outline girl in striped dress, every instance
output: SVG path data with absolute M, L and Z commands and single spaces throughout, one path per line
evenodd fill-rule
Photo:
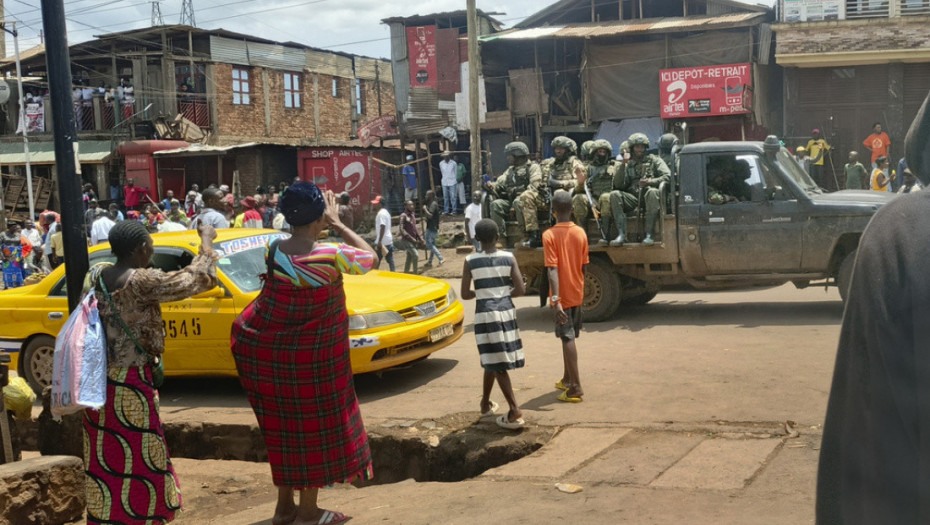
M 494 414 L 498 405 L 489 399 L 493 385 L 496 380 L 509 406 L 509 412 L 496 418 L 497 425 L 507 429 L 520 429 L 526 424 L 516 401 L 508 371 L 524 366 L 524 354 L 516 320 L 516 313 L 512 298 L 524 295 L 526 286 L 512 253 L 496 250 L 498 232 L 496 224 L 491 219 L 483 219 L 475 225 L 475 239 L 480 242 L 481 250 L 467 257 L 464 266 L 461 293 L 462 300 L 477 298 L 474 328 L 481 364 L 484 369 L 484 377 L 480 411 L 483 416 Z M 475 291 L 470 290 L 473 279 Z

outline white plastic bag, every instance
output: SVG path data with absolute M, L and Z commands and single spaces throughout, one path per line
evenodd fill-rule
M 66 415 L 87 408 L 98 409 L 104 405 L 106 400 L 106 339 L 99 315 L 95 294 L 91 292 L 86 294 L 79 305 L 71 314 L 57 337 L 53 362 L 51 409 L 54 416 Z

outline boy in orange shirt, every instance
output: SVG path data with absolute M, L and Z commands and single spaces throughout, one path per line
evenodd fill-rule
M 581 402 L 584 394 L 580 381 L 577 350 L 575 340 L 579 337 L 582 326 L 582 306 L 584 295 L 584 278 L 585 266 L 589 263 L 587 235 L 584 230 L 572 222 L 572 195 L 563 190 L 559 190 L 552 196 L 552 209 L 558 223 L 543 233 L 544 256 L 550 287 L 550 305 L 553 310 L 555 322 L 555 333 L 562 343 L 564 370 L 562 379 L 554 386 L 563 391 L 557 399 L 564 402 Z

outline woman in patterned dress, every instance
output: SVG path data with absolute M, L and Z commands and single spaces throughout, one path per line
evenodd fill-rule
M 355 394 L 349 355 L 348 320 L 341 274 L 364 274 L 372 268 L 375 256 L 367 243 L 339 220 L 336 196 L 329 190 L 325 195 L 312 183 L 298 182 L 288 187 L 279 200 L 279 208 L 294 231 L 289 239 L 271 242 L 267 259 L 268 270 L 260 296 L 236 319 L 232 331 L 232 348 L 240 378 L 255 413 L 265 441 L 274 485 L 278 487 L 278 499 L 272 524 L 339 524 L 350 518 L 340 513 L 318 508 L 318 488 L 359 479 L 372 479 L 371 454 Z M 348 244 L 315 242 L 327 226 Z M 299 507 L 294 502 L 294 490 L 300 491 Z
M 109 232 L 109 241 L 116 264 L 98 264 L 92 269 L 87 283 L 95 292 L 99 311 L 107 337 L 107 381 L 106 404 L 101 410 L 84 410 L 84 453 L 88 524 L 163 524 L 173 521 L 175 513 L 181 508 L 180 487 L 169 457 L 159 416 L 159 400 L 153 373 L 164 350 L 164 333 L 160 303 L 180 300 L 216 287 L 215 256 L 211 244 L 217 233 L 211 226 L 202 226 L 200 254 L 185 269 L 167 273 L 147 267 L 154 252 L 152 239 L 144 225 L 135 221 L 120 221 Z

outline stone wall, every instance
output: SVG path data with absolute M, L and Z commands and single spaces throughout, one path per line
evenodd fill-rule
M 922 16 L 909 17 L 883 18 L 874 19 L 784 24 L 775 26 L 776 35 L 776 53 L 780 55 L 795 54 L 854 52 L 886 50 L 930 49 L 930 33 L 927 29 L 930 17 Z

